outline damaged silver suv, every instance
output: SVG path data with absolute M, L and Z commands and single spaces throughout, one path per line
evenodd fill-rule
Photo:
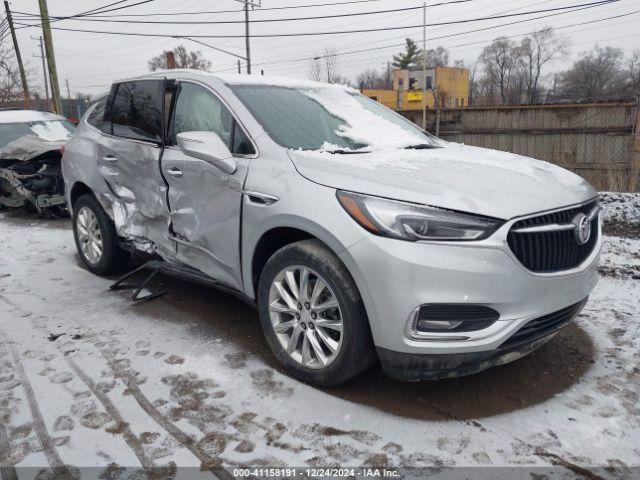
M 379 360 L 387 374 L 411 381 L 469 374 L 518 359 L 544 344 L 580 312 L 596 282 L 601 239 L 597 193 L 580 177 L 547 163 L 510 154 L 450 143 L 434 138 L 394 112 L 346 87 L 267 77 L 223 76 L 177 69 L 115 83 L 108 96 L 96 103 L 80 124 L 63 157 L 63 170 L 78 251 L 88 270 L 101 275 L 123 268 L 131 251 L 139 253 L 175 275 L 229 290 L 256 304 L 269 347 L 290 373 L 309 383 L 328 387 L 348 380 Z

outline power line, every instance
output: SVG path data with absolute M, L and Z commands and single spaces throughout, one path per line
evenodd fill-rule
M 269 19 L 259 19 L 249 20 L 249 23 L 265 23 L 316 20 L 360 16 L 392 13 L 419 10 L 423 8 L 422 6 L 415 6 L 392 9 L 364 12 L 358 12 L 328 15 Z M 82 18 L 60 17 L 51 17 L 62 20 L 73 20 L 89 22 L 123 23 L 144 24 L 158 24 L 193 25 L 202 24 L 210 25 L 219 24 L 244 24 L 245 20 L 207 21 L 203 20 L 197 21 L 176 21 L 142 20 L 127 20 L 115 19 L 111 20 L 99 18 Z M 467 3 L 476 0 L 452 0 L 432 5 L 430 7 L 453 4 Z M 22 16 L 20 20 L 25 20 Z M 30 17 L 25 19 L 30 20 Z
M 193 12 L 182 12 L 168 13 L 164 12 L 160 13 L 134 14 L 101 15 L 106 12 L 106 11 L 89 14 L 93 17 L 100 18 L 125 17 L 138 17 L 161 16 L 186 15 L 218 14 L 229 13 L 242 13 L 244 9 L 237 9 L 235 10 L 201 11 Z M 261 8 L 261 11 L 269 11 L 293 9 L 319 7 L 356 4 L 369 3 L 383 1 L 381 0 L 353 0 L 349 1 L 343 1 L 331 3 L 310 4 L 296 5 L 277 7 L 271 7 Z M 14 12 L 24 15 L 37 16 L 37 14 L 22 12 Z
M 362 12 L 338 14 L 318 16 L 266 19 L 259 19 L 249 20 L 249 23 L 261 23 L 284 22 L 314 20 L 359 16 L 411 11 L 421 9 L 422 6 L 407 7 L 396 9 L 383 10 L 367 12 Z M 72 20 L 91 22 L 125 23 L 144 24 L 174 24 L 178 25 L 205 24 L 244 24 L 245 20 L 209 21 L 175 21 L 141 20 L 124 20 L 116 19 L 112 20 L 91 18 L 73 18 Z M 458 0 L 454 3 L 468 2 L 474 0 Z
M 587 21 L 553 28 L 558 30 L 578 26 L 601 22 L 617 18 L 624 17 L 640 13 L 640 10 L 597 20 Z M 446 48 L 449 49 L 456 49 L 471 45 L 483 43 L 490 43 L 494 39 L 490 39 L 486 40 L 462 44 L 457 44 Z M 274 67 L 276 70 L 284 68 L 292 68 L 284 65 L 286 63 L 294 63 L 288 60 L 287 61 L 267 62 L 271 65 L 281 64 L 278 66 Z M 602 39 L 602 41 L 618 39 L 621 38 L 636 37 L 640 34 L 634 34 L 621 37 L 615 37 Z M 135 70 L 129 70 L 118 74 L 122 75 L 133 75 L 140 72 L 137 69 Z M 229 71 L 235 71 L 236 67 L 231 68 L 215 70 L 211 73 L 219 73 Z M 518 35 L 513 35 L 505 38 L 514 38 L 527 35 L 528 34 L 522 34 Z M 307 57 L 308 58 L 298 59 L 298 61 L 307 61 L 313 58 Z M 255 64 L 255 66 L 264 66 L 265 62 Z M 104 74 L 96 73 L 96 76 L 104 77 Z M 366 62 L 372 61 L 374 59 L 367 59 Z M 592 43 L 590 42 L 583 42 L 583 44 Z M 360 64 L 364 62 L 356 62 Z M 94 85 L 97 86 L 104 86 L 102 85 Z
M 131 0 L 120 0 L 115 2 L 83 12 L 68 16 L 60 17 L 49 17 L 52 18 L 48 23 L 52 23 L 70 19 L 78 19 L 79 17 L 88 16 L 94 12 L 98 13 L 102 13 L 124 9 L 152 2 L 153 0 L 143 0 L 136 3 L 107 9 L 106 8 Z M 16 12 L 15 13 L 21 15 L 26 15 L 33 18 L 40 18 L 39 14 Z M 42 23 L 31 26 L 41 27 Z
M 471 30 L 463 32 L 427 38 L 427 41 L 431 41 L 465 35 L 502 27 L 508 26 L 558 15 L 557 13 L 552 15 L 547 15 L 494 26 Z M 331 54 L 334 56 L 339 56 L 350 55 L 393 48 L 403 47 L 406 43 L 399 43 L 390 45 L 340 52 L 335 52 Z M 311 57 L 299 57 L 294 59 L 269 61 L 256 64 L 256 66 L 265 66 L 289 63 L 294 63 L 325 58 L 330 55 L 320 55 Z M 640 13 L 640 10 L 632 12 L 613 16 L 569 25 L 556 28 L 560 29 L 600 22 L 608 20 L 615 19 Z M 582 10 L 593 8 L 594 7 L 584 7 L 565 13 L 571 13 Z M 231 68 L 213 71 L 217 72 L 231 71 Z
M 500 19 L 534 14 L 538 13 L 557 12 L 583 7 L 590 8 L 619 2 L 620 0 L 601 0 L 593 2 L 540 10 L 485 17 L 481 17 L 452 21 L 427 24 L 427 27 L 446 25 L 452 25 Z M 407 26 L 391 27 L 321 32 L 308 32 L 265 34 L 254 34 L 250 37 L 257 38 L 290 37 L 314 36 L 361 33 L 422 28 L 423 24 Z M 133 32 L 121 32 L 67 28 L 61 27 L 51 27 L 57 30 L 87 33 L 91 33 L 113 35 L 122 35 L 152 37 L 174 37 L 178 35 L 145 33 Z M 244 35 L 188 35 L 189 38 L 244 38 Z M 20 23 L 25 29 L 34 26 L 34 25 Z
M 90 15 L 94 12 L 96 13 L 100 13 L 118 10 L 128 8 L 142 4 L 148 3 L 155 0 L 144 0 L 134 4 L 126 5 L 109 9 L 106 8 L 123 3 L 130 0 L 118 0 L 118 1 L 99 7 L 72 15 L 64 17 L 49 17 L 48 24 L 49 24 L 69 19 L 75 19 L 86 15 Z M 33 14 L 29 13 L 28 15 L 31 17 L 40 19 L 40 14 Z M 43 27 L 42 23 L 30 25 L 37 27 Z M 28 28 L 23 26 L 19 28 Z
M 447 50 L 454 50 L 466 47 L 489 43 L 496 39 L 492 39 L 482 40 L 459 44 L 454 45 L 447 47 Z M 612 17 L 596 20 L 557 27 L 552 27 L 556 30 L 561 30 L 567 28 L 603 21 L 618 17 L 620 16 Z M 530 35 L 525 33 L 521 34 L 499 37 L 502 38 L 511 39 Z M 373 61 L 373 58 L 368 58 L 364 60 L 358 60 L 349 64 L 353 65 L 361 63 L 367 63 Z M 613 37 L 609 39 L 614 39 L 639 36 L 639 34 L 622 37 Z M 640 10 L 623 15 L 626 16 L 640 13 Z M 578 31 L 593 30 L 591 29 L 583 29 Z M 275 67 L 278 68 L 291 68 L 289 67 Z M 583 42 L 583 44 L 591 43 L 593 42 Z M 216 72 L 221 72 L 224 70 L 220 70 Z M 577 46 L 581 44 L 573 44 Z M 223 71 L 227 71 L 230 69 L 226 69 Z
M 90 15 L 94 12 L 99 14 L 125 9 L 144 4 L 151 2 L 155 0 L 142 0 L 132 4 L 106 9 L 107 7 L 122 3 L 130 0 L 121 0 L 111 4 L 91 10 L 67 17 L 64 18 L 74 18 L 78 16 L 85 15 Z M 96 10 L 101 10 L 97 12 Z
M 96 13 L 102 13 L 102 10 L 112 6 L 120 4 L 125 2 L 129 0 L 118 0 L 118 1 L 99 7 L 82 12 L 72 16 L 77 16 L 90 14 L 95 12 Z

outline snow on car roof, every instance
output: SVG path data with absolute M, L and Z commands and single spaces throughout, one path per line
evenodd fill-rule
M 259 85 L 278 86 L 296 88 L 334 88 L 351 91 L 353 88 L 338 84 L 331 84 L 301 79 L 287 77 L 275 76 L 249 75 L 243 74 L 211 74 L 216 78 L 227 84 L 236 85 Z
M 120 80 L 118 81 L 138 80 L 161 77 L 175 78 L 185 74 L 195 77 L 204 77 L 214 79 L 229 85 L 261 85 L 278 86 L 294 88 L 333 88 L 350 91 L 357 91 L 350 87 L 337 84 L 331 84 L 296 78 L 277 76 L 254 75 L 242 74 L 221 74 L 192 69 L 173 69 L 171 70 L 160 70 L 152 73 L 137 77 Z
M 59 115 L 53 113 L 34 110 L 2 110 L 0 113 L 0 123 L 18 123 L 40 121 L 65 120 L 65 118 Z

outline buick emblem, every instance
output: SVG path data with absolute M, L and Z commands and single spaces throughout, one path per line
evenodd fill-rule
M 579 245 L 583 245 L 587 243 L 591 236 L 591 223 L 586 215 L 580 212 L 573 220 L 572 224 L 573 223 L 575 227 L 575 232 L 576 240 Z

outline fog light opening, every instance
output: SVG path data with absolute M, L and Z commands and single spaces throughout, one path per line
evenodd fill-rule
M 500 318 L 500 314 L 495 310 L 489 307 L 481 305 L 465 304 L 426 304 L 417 308 L 410 325 L 414 334 L 419 336 L 427 334 L 447 334 L 478 331 L 489 327 Z
M 449 331 L 454 329 L 463 324 L 462 320 L 461 321 L 435 320 L 419 319 L 416 326 L 418 331 L 427 332 L 432 332 Z

